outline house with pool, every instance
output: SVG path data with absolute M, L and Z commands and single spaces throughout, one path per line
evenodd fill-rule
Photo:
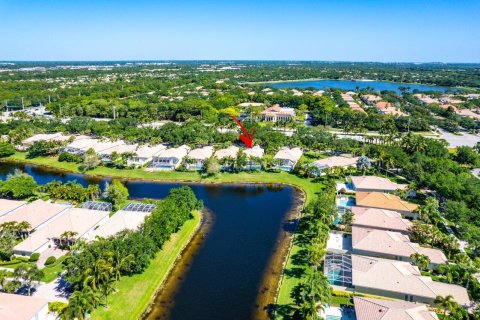
M 437 320 L 439 319 L 436 313 L 428 309 L 426 304 L 395 300 L 377 299 L 357 296 L 353 296 L 353 300 L 354 304 L 355 320 L 399 320 L 403 319 L 412 320 Z M 337 318 L 340 320 L 344 318 Z
M 187 145 L 183 145 L 175 148 L 170 148 L 159 152 L 159 154 L 153 157 L 148 168 L 151 170 L 175 170 L 181 165 L 182 161 L 187 155 L 190 149 Z
M 353 191 L 368 192 L 372 192 L 393 193 L 399 190 L 406 190 L 408 186 L 404 184 L 400 184 L 393 182 L 386 178 L 374 176 L 351 176 L 351 187 Z
M 233 169 L 238 155 L 239 149 L 240 151 L 239 147 L 233 145 L 226 148 L 220 149 L 215 152 L 215 157 L 218 159 L 221 166 L 221 170 L 226 171 L 234 170 Z
M 276 169 L 291 172 L 303 154 L 303 152 L 299 147 L 292 148 L 284 147 L 279 150 L 273 158 L 273 162 L 272 169 Z
M 206 147 L 198 148 L 194 149 L 190 151 L 184 160 L 184 165 L 187 170 L 203 170 L 205 165 L 205 163 L 212 155 L 215 149 L 211 146 L 204 146 Z
M 111 161 L 112 155 L 112 154 L 116 153 L 121 155 L 122 154 L 134 154 L 138 147 L 138 144 L 128 144 L 123 141 L 119 141 L 121 143 L 111 148 L 109 148 L 105 150 L 103 150 L 98 153 L 104 163 L 107 163 Z
M 244 152 L 247 158 L 247 163 L 244 169 L 247 170 L 261 170 L 262 168 L 262 164 L 261 160 L 264 156 L 264 149 L 257 145 L 257 146 L 250 148 L 245 149 Z
M 128 166 L 140 167 L 145 165 L 151 161 L 153 157 L 159 154 L 159 153 L 168 147 L 162 144 L 158 145 L 151 146 L 149 145 L 144 145 L 140 146 L 134 151 L 134 155 L 128 158 L 127 163 Z
M 398 232 L 406 235 L 409 233 L 408 229 L 412 226 L 412 222 L 408 219 L 404 219 L 399 212 L 390 210 L 374 208 L 369 208 L 353 206 L 351 209 L 353 216 L 352 226 L 372 228 L 380 230 L 391 231 Z

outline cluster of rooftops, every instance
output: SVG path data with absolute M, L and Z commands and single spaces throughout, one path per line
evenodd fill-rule
M 39 199 L 30 203 L 14 200 L 0 199 L 0 224 L 12 222 L 18 223 L 25 222 L 29 223 L 29 228 L 23 231 L 28 236 L 14 247 L 14 254 L 22 256 L 28 256 L 34 253 L 43 254 L 57 245 L 62 241 L 62 234 L 68 231 L 76 233 L 73 240 L 83 239 L 88 242 L 93 241 L 98 237 L 104 238 L 115 234 L 125 229 L 135 230 L 143 223 L 145 218 L 156 208 L 152 204 L 130 203 L 110 217 L 111 207 L 110 203 L 89 201 L 77 208 L 67 203 L 56 203 Z
M 226 148 L 215 150 L 213 146 L 205 146 L 193 149 L 186 145 L 182 145 L 178 147 L 169 147 L 165 144 L 149 145 L 129 144 L 122 140 L 112 141 L 104 141 L 84 135 L 74 136 L 70 136 L 59 133 L 52 133 L 50 134 L 38 134 L 23 141 L 21 148 L 26 149 L 36 141 L 50 141 L 67 142 L 59 151 L 82 155 L 91 149 L 99 155 L 103 162 L 107 162 L 111 161 L 112 154 L 130 154 L 127 163 L 130 166 L 144 166 L 148 164 L 150 170 L 172 170 L 176 169 L 184 162 L 186 169 L 193 170 L 202 170 L 207 159 L 214 156 L 219 160 L 227 158 L 236 159 L 241 149 L 247 158 L 248 163 L 245 169 L 261 169 L 260 159 L 264 157 L 264 149 L 257 145 L 247 149 L 232 145 Z M 289 171 L 292 170 L 304 152 L 299 148 L 292 148 L 284 147 L 279 150 L 274 157 L 278 169 Z M 222 167 L 222 169 L 228 169 L 228 167 Z
M 410 319 L 403 317 L 372 317 L 368 308 L 376 308 L 384 316 L 387 309 L 392 314 L 396 314 L 398 307 L 407 313 L 420 310 L 414 319 L 437 319 L 436 315 L 429 313 L 423 304 L 433 304 L 437 296 L 452 295 L 456 302 L 467 307 L 471 303 L 466 289 L 461 286 L 434 281 L 428 276 L 423 276 L 418 267 L 412 264 L 411 255 L 416 253 L 426 255 L 430 261 L 430 269 L 449 262 L 442 251 L 434 248 L 424 247 L 410 241 L 409 232 L 412 222 L 405 217 L 414 219 L 418 218 L 416 213 L 417 205 L 405 201 L 392 193 L 399 189 L 406 189 L 405 185 L 398 184 L 384 178 L 372 176 L 351 177 L 351 182 L 347 187 L 347 192 L 356 192 L 355 203 L 339 205 L 339 209 L 347 208 L 351 210 L 353 217 L 351 234 L 337 231 L 330 232 L 327 248 L 324 270 L 332 285 L 340 287 L 345 290 L 406 301 L 405 303 L 397 301 L 387 302 L 356 299 L 355 311 L 358 320 L 369 319 Z M 344 184 L 339 187 L 345 188 Z

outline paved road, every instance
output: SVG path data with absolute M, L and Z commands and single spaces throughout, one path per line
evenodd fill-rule
M 480 142 L 480 137 L 479 135 L 475 135 L 464 132 L 461 133 L 461 135 L 457 135 L 447 132 L 443 130 L 440 130 L 440 137 L 441 139 L 445 139 L 449 144 L 452 147 L 466 146 L 473 147 L 478 142 Z

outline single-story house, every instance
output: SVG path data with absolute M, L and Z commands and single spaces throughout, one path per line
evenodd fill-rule
M 337 156 L 330 157 L 318 160 L 317 160 L 309 165 L 315 168 L 313 172 L 314 175 L 321 175 L 326 169 L 335 167 L 344 168 L 355 167 L 359 158 L 360 157 L 348 157 Z
M 293 148 L 284 147 L 278 151 L 274 157 L 274 165 L 272 166 L 274 169 L 278 169 L 286 171 L 292 171 L 297 163 L 301 157 L 303 153 L 301 149 L 297 147 Z
M 70 208 L 71 208 L 71 205 L 57 203 L 53 203 L 49 201 L 39 199 L 35 201 L 22 206 L 8 213 L 0 218 L 0 224 L 8 222 L 15 222 L 19 223 L 25 221 L 29 223 L 31 227 L 27 232 L 31 232 L 41 227 L 58 216 L 62 214 Z
M 368 298 L 364 297 L 354 296 L 353 298 L 356 320 L 437 320 L 439 319 L 435 312 L 429 310 L 425 304 L 404 301 Z
M 381 97 L 376 95 L 371 94 L 367 94 L 365 95 L 361 95 L 360 98 L 362 101 L 369 105 L 373 105 L 377 102 L 381 101 L 382 99 Z
M 268 121 L 276 122 L 279 121 L 289 121 L 295 118 L 295 113 L 293 108 L 288 108 L 278 106 L 280 105 L 275 105 L 270 107 L 269 107 L 262 111 L 261 114 L 263 120 Z
M 71 153 L 74 154 L 84 154 L 86 151 L 94 146 L 99 143 L 99 140 L 88 137 L 83 137 L 80 139 L 75 139 L 74 141 L 67 145 L 60 148 L 60 153 L 65 152 Z
M 154 156 L 158 155 L 159 153 L 167 148 L 165 145 L 161 144 L 153 146 L 146 145 L 140 146 L 135 151 L 135 156 L 130 157 L 127 161 L 127 165 L 132 166 L 136 166 L 136 167 L 145 165 L 146 164 L 152 160 Z
M 356 292 L 381 296 L 413 302 L 418 302 L 432 305 L 437 296 L 443 296 L 452 295 L 455 301 L 461 305 L 466 306 L 470 305 L 470 300 L 466 289 L 458 285 L 456 285 L 433 281 L 430 277 L 422 276 L 418 268 L 412 265 L 408 262 L 399 261 L 356 255 L 352 255 L 352 286 Z
M 188 170 L 203 170 L 206 160 L 210 158 L 213 154 L 214 150 L 212 146 L 204 146 L 206 147 L 198 148 L 194 149 L 190 151 L 184 161 L 185 163 L 185 168 Z
M 412 243 L 407 235 L 398 232 L 367 228 L 356 226 L 352 226 L 352 250 L 354 254 L 397 260 L 401 261 L 412 262 L 410 258 L 411 255 L 417 253 L 425 255 L 430 259 L 430 267 L 432 268 L 447 262 L 447 258 L 441 250 L 430 248 L 420 246 L 418 243 Z
M 376 192 L 360 192 L 356 191 L 356 206 L 383 209 L 385 209 L 399 212 L 403 215 L 412 218 L 416 218 L 419 216 L 414 212 L 418 207 L 418 205 L 402 200 L 401 198 L 395 195 L 386 193 Z
M 215 152 L 215 157 L 220 161 L 222 170 L 229 170 L 233 169 L 234 165 L 234 160 L 236 160 L 238 155 L 239 149 L 239 147 L 233 145 L 226 148 L 220 149 Z
M 95 228 L 101 225 L 107 221 L 109 217 L 109 212 L 107 211 L 94 210 L 82 208 L 72 208 L 43 226 L 30 235 L 29 237 L 14 247 L 14 254 L 24 256 L 28 256 L 36 252 L 40 253 L 40 254 L 50 247 L 60 242 L 62 234 L 67 231 L 76 232 L 75 240 L 82 238 L 86 238 L 93 232 Z
M 97 143 L 89 148 L 90 149 L 93 149 L 96 153 L 100 155 L 104 152 L 115 147 L 120 146 L 125 144 L 124 141 L 120 140 L 114 141 L 100 141 L 100 139 Z M 88 149 L 87 150 L 84 151 L 87 151 Z
M 99 152 L 99 156 L 100 156 L 102 161 L 105 162 L 109 162 L 111 159 L 111 155 L 115 152 L 118 154 L 133 153 L 137 150 L 138 146 L 137 144 L 127 144 L 122 141 L 120 141 L 122 142 L 118 145 Z
M 48 300 L 45 299 L 17 294 L 0 293 L 0 319 L 5 320 L 45 320 L 50 319 L 48 307 Z
M 257 145 L 251 148 L 248 148 L 244 150 L 244 152 L 247 158 L 247 164 L 244 169 L 249 170 L 261 170 L 262 168 L 262 164 L 260 160 L 264 157 L 264 149 Z
M 150 163 L 149 168 L 153 170 L 174 170 L 179 167 L 182 162 L 183 158 L 187 155 L 190 149 L 187 145 L 183 145 L 176 148 L 172 148 L 166 149 L 162 151 L 157 155 L 155 155 Z
M 25 201 L 21 201 L 4 199 L 0 199 L 0 217 L 1 217 L 8 214 L 17 209 L 26 205 L 26 202 Z
M 352 189 L 356 191 L 369 192 L 378 192 L 393 193 L 399 190 L 405 190 L 407 187 L 407 185 L 395 183 L 386 178 L 374 176 L 352 176 L 351 179 L 352 185 Z
M 41 141 L 48 141 L 65 142 L 67 141 L 72 137 L 68 135 L 64 135 L 63 133 L 48 133 L 46 134 L 37 134 L 22 141 L 21 145 L 19 149 L 24 150 L 25 150 L 36 142 Z
M 144 222 L 146 217 L 150 215 L 155 208 L 154 205 L 137 204 L 131 203 L 121 210 L 117 211 L 109 220 L 96 229 L 86 237 L 86 241 L 92 241 L 99 237 L 106 238 L 124 230 L 137 230 Z M 139 208 L 134 208 L 137 206 Z
M 388 231 L 392 231 L 399 232 L 405 234 L 409 233 L 408 229 L 412 226 L 412 222 L 410 220 L 402 218 L 402 216 L 399 212 L 383 209 L 371 208 L 359 207 L 355 206 L 351 208 L 353 216 L 352 226 L 365 227 Z

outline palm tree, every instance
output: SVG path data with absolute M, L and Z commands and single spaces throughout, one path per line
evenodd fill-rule
M 448 313 L 457 308 L 458 305 L 455 301 L 452 295 L 448 295 L 445 297 L 439 296 L 438 295 L 434 301 L 435 304 L 439 310 L 443 311 L 443 314 L 446 315 L 448 310 Z
M 439 202 L 433 197 L 428 197 L 425 202 L 425 204 L 417 208 L 416 212 L 419 214 L 421 220 L 422 220 L 427 223 L 436 223 L 440 221 L 441 217 L 438 209 L 439 207 Z
M 24 240 L 28 234 L 28 233 L 31 229 L 31 225 L 30 223 L 26 221 L 23 221 L 17 224 L 17 229 L 21 235 L 21 236 Z
M 117 281 L 120 279 L 121 271 L 124 269 L 129 267 L 134 260 L 134 255 L 132 254 L 126 255 L 128 256 L 123 257 L 117 252 L 108 252 L 107 255 L 107 260 L 113 267 L 113 272 L 115 276 L 115 281 Z
M 7 270 L 1 269 L 0 270 L 0 285 L 3 289 L 4 288 L 6 281 L 9 275 L 9 272 Z
M 410 254 L 410 258 L 415 265 L 421 270 L 425 271 L 429 269 L 430 261 L 429 257 L 423 254 L 417 252 L 411 255 Z
M 302 303 L 296 313 L 297 313 L 299 318 L 301 319 L 310 320 L 318 320 L 319 318 L 317 309 L 316 304 L 308 300 L 303 302 Z
M 87 318 L 87 314 L 91 312 L 95 307 L 96 302 L 95 294 L 91 288 L 86 287 L 81 291 L 77 291 L 73 292 L 69 299 L 69 304 L 60 314 L 60 319 L 74 319 L 83 320 Z

